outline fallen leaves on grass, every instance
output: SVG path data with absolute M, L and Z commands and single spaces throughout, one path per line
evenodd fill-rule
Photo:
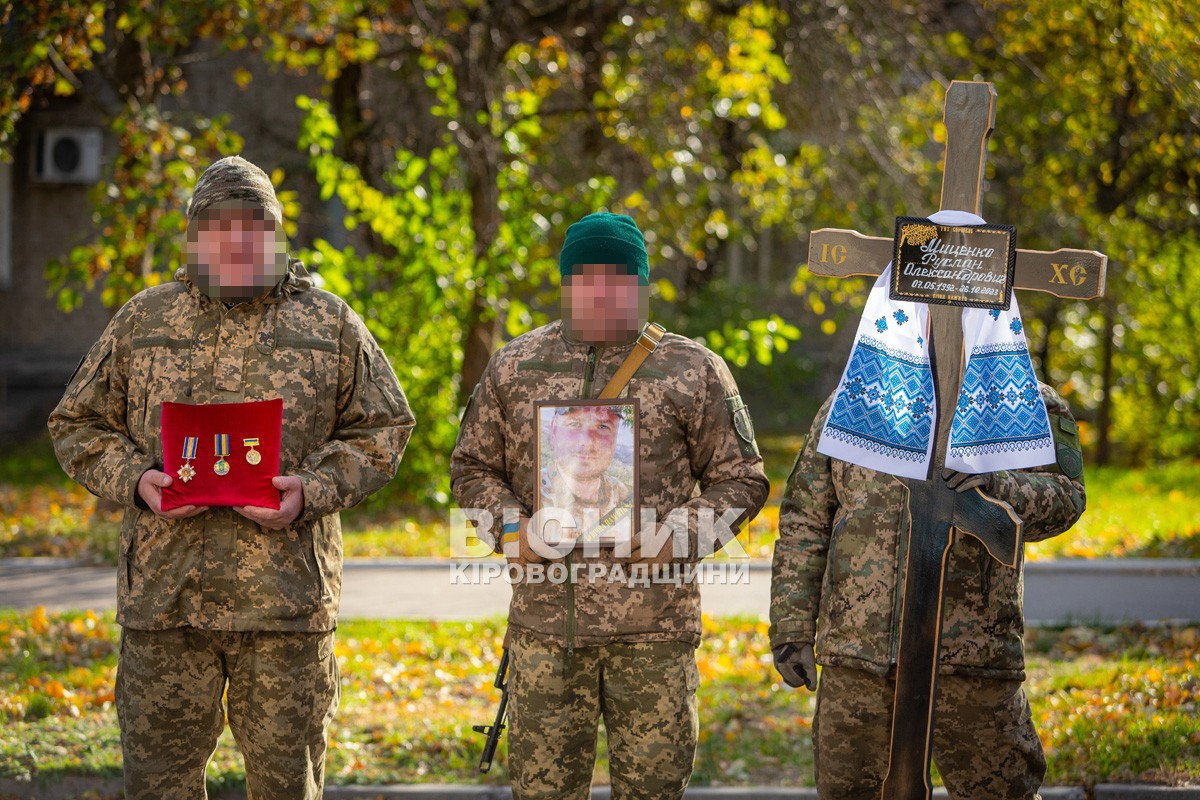
M 1076 629 L 1028 631 L 1029 693 L 1050 766 L 1047 782 L 1063 786 L 1130 780 L 1166 783 L 1200 779 L 1200 739 L 1195 730 L 1200 708 L 1200 630 L 1194 627 Z M 329 783 L 478 782 L 477 764 L 482 740 L 469 726 L 491 722 L 499 695 L 491 684 L 503 642 L 502 620 L 455 623 L 351 620 L 340 625 L 336 652 L 341 673 L 341 706 L 330 731 L 328 767 Z M 30 775 L 44 769 L 106 776 L 119 767 L 120 757 L 112 692 L 119 629 L 109 614 L 49 614 L 40 609 L 26 615 L 0 613 L 0 776 Z M 773 670 L 767 643 L 768 626 L 760 620 L 705 617 L 697 659 L 702 679 L 698 697 L 701 725 L 694 784 L 811 784 L 811 693 L 786 689 Z M 230 737 L 225 734 L 209 772 L 210 780 L 236 784 L 244 773 Z M 507 781 L 504 743 L 487 782 Z M 597 776 L 608 775 L 603 735 Z

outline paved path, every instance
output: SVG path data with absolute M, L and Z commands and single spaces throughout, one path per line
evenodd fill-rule
M 1200 560 L 1117 559 L 1109 560 L 1069 560 L 1028 563 L 1025 570 L 1025 611 L 1028 624 L 1200 621 Z M 406 618 L 457 620 L 504 614 L 512 591 L 503 576 L 489 575 L 487 564 L 474 565 L 430 560 L 351 560 L 345 567 L 341 617 Z M 116 579 L 114 568 L 78 566 L 70 562 L 38 559 L 0 559 L 0 607 L 31 608 L 40 604 L 51 610 L 114 608 Z M 701 585 L 703 611 L 716 615 L 767 615 L 771 575 L 768 562 L 754 561 L 744 570 L 715 575 Z

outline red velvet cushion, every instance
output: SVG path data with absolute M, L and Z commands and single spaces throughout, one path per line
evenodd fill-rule
M 164 471 L 173 478 L 173 483 L 162 491 L 162 511 L 187 505 L 210 506 L 252 506 L 279 509 L 281 492 L 272 485 L 272 479 L 279 474 L 279 466 L 283 403 L 282 398 L 264 401 L 220 404 L 191 404 L 163 402 L 161 419 Z M 216 434 L 229 434 L 228 472 L 221 476 L 213 469 L 217 462 L 214 439 Z M 189 462 L 196 475 L 186 482 L 180 477 L 186 437 L 198 437 L 196 457 Z M 244 439 L 257 437 L 260 443 L 253 448 L 262 456 L 257 465 L 249 463 L 246 457 L 251 448 L 244 444 Z

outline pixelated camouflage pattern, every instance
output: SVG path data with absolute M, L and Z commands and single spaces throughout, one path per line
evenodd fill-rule
M 1037 797 L 1047 768 L 1042 746 L 1032 722 L 1029 703 L 1019 681 L 948 674 L 939 679 L 936 702 L 933 759 L 951 798 L 958 800 L 1030 800 Z M 888 765 L 894 681 L 863 670 L 829 666 L 822 671 L 813 726 L 814 769 L 818 793 L 822 800 L 856 800 L 879 797 Z
M 135 800 L 194 800 L 205 797 L 205 768 L 224 726 L 226 716 L 244 758 L 249 800 L 318 800 L 322 794 L 327 729 L 338 705 L 338 672 L 333 633 L 261 632 L 240 633 L 182 628 L 163 631 L 141 631 L 125 628 L 122 633 L 115 699 L 121 731 L 126 799 Z M 227 704 L 221 702 L 227 685 Z
M 656 509 L 660 523 L 671 510 L 684 508 L 692 515 L 690 559 L 703 556 L 696 543 L 694 511 L 708 507 L 718 516 L 732 509 L 745 509 L 740 521 L 752 518 L 764 503 L 769 487 L 756 449 L 751 450 L 734 425 L 727 399 L 739 397 L 736 385 L 722 358 L 685 337 L 668 333 L 628 383 L 622 395 L 640 400 L 639 492 L 641 507 Z M 528 517 L 534 509 L 539 480 L 535 456 L 535 401 L 596 397 L 635 345 L 600 347 L 568 340 L 556 321 L 517 338 L 493 356 L 466 411 L 450 469 L 455 500 L 463 509 L 485 509 L 493 515 L 497 533 L 506 507 Z M 695 584 L 634 586 L 618 581 L 584 581 L 577 583 L 516 583 L 509 614 L 509 625 L 566 639 L 568 617 L 568 587 L 573 588 L 574 644 L 597 645 L 615 641 L 654 641 L 679 640 L 700 643 L 700 596 Z M 607 548 L 593 558 L 608 565 L 617 560 Z
M 815 641 L 818 664 L 853 667 L 887 675 L 896 663 L 903 582 L 900 572 L 903 561 L 904 532 L 908 527 L 907 489 L 899 478 L 818 454 L 815 448 L 833 397 L 829 397 L 816 417 L 787 483 L 780 511 L 780 536 L 774 547 L 771 599 L 771 644 Z M 1023 623 L 1023 550 L 1014 570 L 995 562 L 975 538 L 955 534 L 947 567 L 940 660 L 941 672 L 1018 679 L 1024 678 Z M 1067 531 L 1084 511 L 1085 493 L 1082 476 L 1073 481 L 1052 465 L 1029 470 L 992 473 L 988 494 L 1011 505 L 1023 522 L 1023 541 L 1039 541 Z M 1049 387 L 1041 386 L 1053 427 L 1072 418 L 1067 404 Z
M 608 739 L 610 775 L 613 800 L 668 800 L 682 797 L 692 771 L 698 735 L 696 691 L 699 681 L 694 648 L 686 642 L 622 642 L 576 649 L 572 653 L 543 637 L 517 631 L 511 641 L 509 760 L 514 800 L 587 800 L 593 773 L 598 721 L 603 714 Z
M 262 207 L 276 223 L 282 224 L 282 206 L 278 200 L 269 176 L 259 167 L 239 156 L 229 156 L 216 161 L 205 170 L 197 181 L 187 212 L 188 219 L 192 220 L 200 216 L 210 207 L 233 200 L 249 202 Z
M 351 507 L 394 477 L 414 421 L 391 365 L 359 317 L 338 297 L 316 289 L 298 261 L 270 295 L 232 306 L 209 299 L 184 279 L 142 291 L 120 309 L 74 375 L 49 424 L 59 462 L 70 476 L 94 493 L 124 506 L 118 580 L 118 623 L 147 631 L 187 625 L 208 629 L 331 631 L 335 626 L 342 580 L 342 546 L 339 510 Z M 143 471 L 163 465 L 160 423 L 162 402 L 223 403 L 280 398 L 284 401 L 280 474 L 300 476 L 305 491 L 303 515 L 287 529 L 271 532 L 227 508 L 214 508 L 196 518 L 165 520 L 145 509 L 135 491 Z

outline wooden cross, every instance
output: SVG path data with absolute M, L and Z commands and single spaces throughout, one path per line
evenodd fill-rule
M 929 344 L 935 379 L 937 426 L 930 476 L 925 480 L 901 479 L 907 486 L 911 524 L 907 535 L 905 576 L 888 770 L 881 793 L 884 800 L 911 800 L 930 797 L 932 789 L 929 776 L 945 578 L 945 564 L 955 531 L 975 536 L 998 561 L 1015 569 L 1021 541 L 1021 523 L 1008 505 L 995 501 L 977 489 L 959 494 L 940 478 L 963 373 L 961 309 L 955 306 L 930 304 Z M 940 209 L 979 213 L 988 139 L 994 125 L 996 94 L 991 83 L 954 81 L 946 93 L 944 121 L 948 132 Z M 1099 252 L 1067 249 L 1045 252 L 1018 249 L 1013 288 L 1043 291 L 1062 298 L 1089 299 L 1103 295 L 1107 257 Z M 865 236 L 849 230 L 821 229 L 810 234 L 809 269 L 823 276 L 878 276 L 892 258 L 893 239 Z

